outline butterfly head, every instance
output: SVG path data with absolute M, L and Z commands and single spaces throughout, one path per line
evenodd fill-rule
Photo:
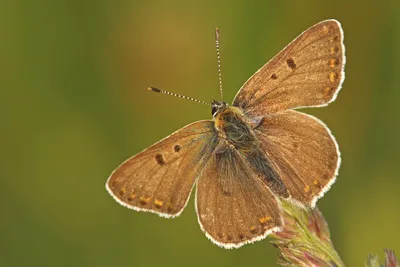
M 228 106 L 228 104 L 222 101 L 220 101 L 212 100 L 211 104 L 212 110 L 212 115 L 214 119 L 219 113 L 220 113 L 224 111 Z

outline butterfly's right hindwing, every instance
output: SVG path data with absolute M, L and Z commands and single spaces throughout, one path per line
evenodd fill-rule
M 165 217 L 169 217 L 178 216 L 184 208 L 189 198 L 190 193 L 197 178 L 203 169 L 215 148 L 218 137 L 212 121 L 198 121 L 187 126 L 181 129 L 145 150 L 127 160 L 122 164 L 112 173 L 107 182 L 106 187 L 110 194 L 122 205 L 135 210 L 153 212 Z
M 255 130 L 255 132 L 260 143 L 261 148 L 277 173 L 284 183 L 291 196 L 294 201 L 302 206 L 309 206 L 314 207 L 316 202 L 330 187 L 335 181 L 340 164 L 340 155 L 337 143 L 327 127 L 319 120 L 313 116 L 291 110 L 265 116 Z

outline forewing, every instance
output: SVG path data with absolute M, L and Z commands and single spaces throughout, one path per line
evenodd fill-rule
M 196 207 L 200 226 L 208 238 L 218 245 L 227 248 L 239 247 L 247 243 L 262 239 L 272 232 L 280 230 L 282 224 L 278 205 L 275 198 L 266 185 L 251 169 L 248 164 L 236 150 L 225 144 L 221 143 L 213 154 L 206 166 L 197 183 L 196 200 Z
M 249 114 L 257 116 L 289 109 L 294 108 L 316 106 L 323 106 L 335 100 L 337 94 L 340 89 L 344 79 L 345 51 L 343 43 L 343 32 L 340 23 L 335 20 L 326 20 L 315 25 L 305 31 L 259 70 L 247 81 L 239 91 L 234 100 L 233 105 L 243 108 Z
M 266 155 L 284 183 L 294 201 L 314 207 L 316 202 L 330 187 L 335 181 L 340 163 L 340 155 L 337 144 L 334 138 L 327 127 L 318 119 L 309 115 L 292 110 L 288 110 L 274 114 L 267 115 L 262 120 L 260 124 L 255 130 L 257 136 Z
M 106 183 L 106 187 L 109 193 L 114 197 L 116 201 L 122 205 L 135 210 L 153 212 L 165 217 L 178 216 L 185 207 L 190 195 L 194 183 L 210 157 L 211 153 L 215 148 L 217 137 L 212 121 L 198 121 L 183 128 L 145 150 L 127 160 L 113 172 Z

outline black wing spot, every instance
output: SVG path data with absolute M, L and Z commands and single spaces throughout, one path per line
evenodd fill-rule
M 340 36 L 333 36 L 335 37 L 331 37 L 330 40 L 329 38 L 330 42 L 334 42 L 338 41 L 339 37 Z
M 164 165 L 165 163 L 165 161 L 162 155 L 161 154 L 157 154 L 155 157 L 156 162 L 160 165 Z
M 226 189 L 222 189 L 222 194 L 226 196 L 230 196 L 233 194 L 231 192 Z
M 270 78 L 274 80 L 276 80 L 278 78 L 276 74 L 272 74 Z
M 286 60 L 286 62 L 290 69 L 291 68 L 292 70 L 296 68 L 296 64 L 292 58 L 290 58 Z
M 175 145 L 174 147 L 174 151 L 177 153 L 181 150 L 181 146 L 179 145 Z

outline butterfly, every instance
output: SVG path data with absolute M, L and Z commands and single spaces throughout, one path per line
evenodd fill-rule
M 167 218 L 179 216 L 187 204 L 191 193 L 196 184 L 195 205 L 201 229 L 212 242 L 224 248 L 235 248 L 265 238 L 268 234 L 281 230 L 283 223 L 281 217 L 280 200 L 287 200 L 303 208 L 312 208 L 335 181 L 340 164 L 340 153 L 335 139 L 325 124 L 317 118 L 294 110 L 303 107 L 322 107 L 335 100 L 344 80 L 345 50 L 343 43 L 343 33 L 340 23 L 335 20 L 325 20 L 311 27 L 301 34 L 245 82 L 230 105 L 222 101 L 211 101 L 212 120 L 197 121 L 186 126 L 127 160 L 113 171 L 106 184 L 107 190 L 118 203 L 133 210 L 151 212 Z M 149 88 L 155 92 L 173 94 L 156 88 Z M 217 40 L 218 66 L 219 62 L 219 34 Z

